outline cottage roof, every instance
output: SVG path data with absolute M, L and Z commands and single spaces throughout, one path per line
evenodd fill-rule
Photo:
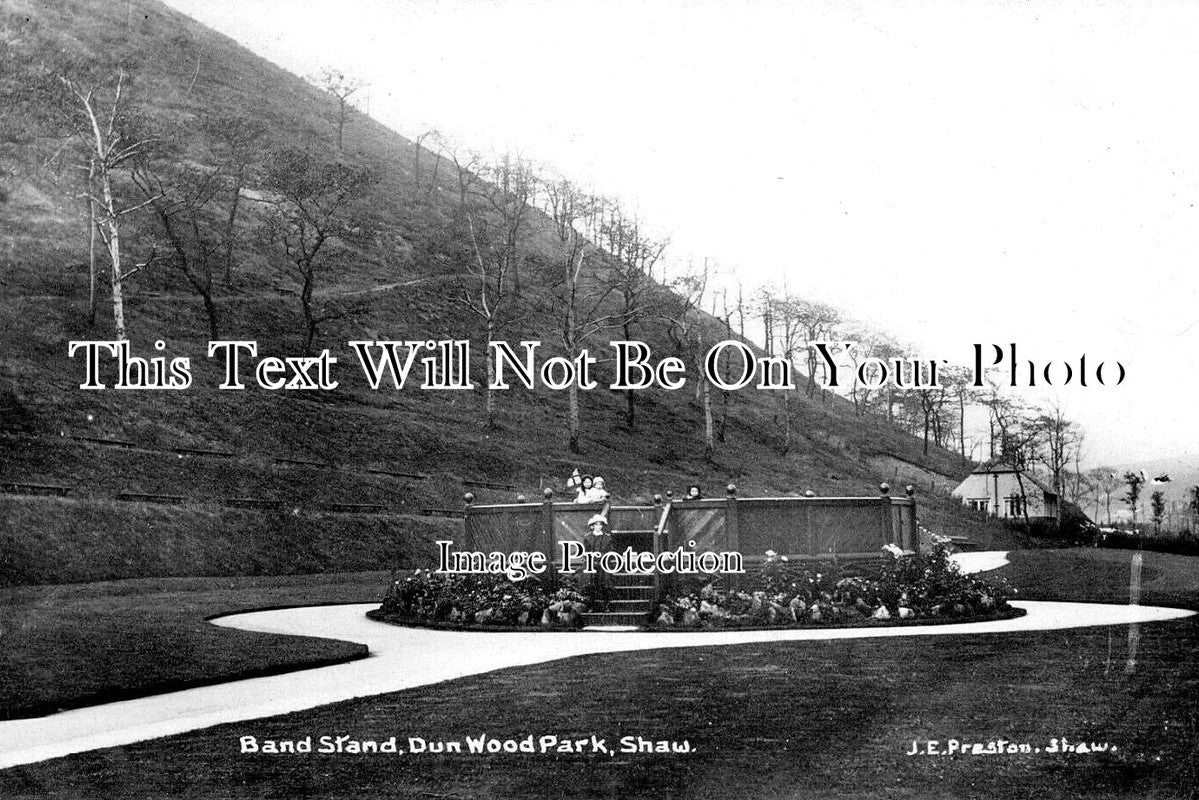
M 1020 477 L 1050 495 L 1057 496 L 1057 492 L 1047 484 L 1045 480 L 1029 470 L 1017 470 L 1012 464 L 1001 459 L 997 458 L 984 462 L 974 469 L 972 474 L 989 474 L 1020 473 Z

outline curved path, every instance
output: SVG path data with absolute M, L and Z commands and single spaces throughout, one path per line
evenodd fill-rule
M 979 551 L 977 552 L 964 552 L 955 554 L 950 557 L 958 566 L 961 572 L 969 574 L 994 570 L 1002 567 L 1010 563 L 1007 551 Z
M 392 692 L 500 669 L 596 653 L 763 642 L 997 633 L 1171 620 L 1192 615 L 1191 611 L 1145 606 L 1020 601 L 1012 604 L 1028 611 L 1022 618 L 989 622 L 883 628 L 805 629 L 685 633 L 471 633 L 400 627 L 367 620 L 364 613 L 378 604 L 307 607 L 239 614 L 214 620 L 218 625 L 254 631 L 345 639 L 368 644 L 372 655 L 366 659 L 269 677 L 254 678 L 62 712 L 48 717 L 0 723 L 0 769 L 7 767 L 234 722 L 282 714 L 358 697 Z
M 216 625 L 260 632 L 351 640 L 369 645 L 370 658 L 279 675 L 247 679 L 67 711 L 41 718 L 0 722 L 0 769 L 96 749 L 117 746 L 212 726 L 293 712 L 353 698 L 393 692 L 501 669 L 599 653 L 763 642 L 1001 633 L 1160 621 L 1188 617 L 1195 612 L 1151 606 L 1019 601 L 1011 604 L 1027 611 L 1024 617 L 1001 621 L 881 628 L 800 629 L 682 633 L 608 632 L 550 633 L 472 633 L 401 627 L 370 621 L 364 614 L 378 604 L 303 607 L 238 614 L 212 620 Z

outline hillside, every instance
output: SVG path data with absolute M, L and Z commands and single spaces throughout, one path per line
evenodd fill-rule
M 458 193 L 447 171 L 428 191 L 429 175 L 416 175 L 417 145 L 355 112 L 345 126 L 343 152 L 335 150 L 337 102 L 327 94 L 157 2 L 10 1 L 1 20 L 6 60 L 21 68 L 0 75 L 0 337 L 0 481 L 11 492 L 0 497 L 0 583 L 76 581 L 137 575 L 242 574 L 368 569 L 425 562 L 433 539 L 453 529 L 464 490 L 492 502 L 559 487 L 574 466 L 605 476 L 617 499 L 638 500 L 697 481 L 713 493 L 733 481 L 743 495 L 814 492 L 835 495 L 874 495 L 879 481 L 901 477 L 894 460 L 914 466 L 914 474 L 946 476 L 917 486 L 923 524 L 939 532 L 969 535 L 985 546 L 1004 533 L 947 497 L 953 481 L 970 470 L 956 455 L 936 448 L 925 457 L 918 441 L 833 395 L 791 397 L 793 446 L 782 454 L 778 396 L 747 389 L 715 409 L 728 419 L 723 443 L 705 460 L 699 402 L 690 390 L 640 392 L 636 429 L 624 426 L 624 398 L 603 388 L 581 394 L 582 454 L 567 449 L 564 393 L 518 389 L 498 394 L 495 426 L 482 426 L 483 392 L 370 391 L 358 370 L 344 369 L 333 392 L 216 391 L 217 368 L 203 357 L 209 330 L 203 304 L 168 260 L 153 263 L 129 281 L 125 310 L 133 352 L 152 356 L 155 339 L 167 342 L 165 356 L 191 356 L 196 385 L 180 392 L 81 391 L 82 365 L 67 357 L 67 341 L 112 336 L 111 312 L 102 300 L 95 324 L 88 323 L 88 226 L 62 153 L 68 140 L 37 84 L 55 64 L 102 63 L 137 57 L 126 88 L 143 118 L 175 146 L 159 159 L 168 180 L 214 167 L 220 132 L 212 120 L 251 119 L 265 125 L 264 147 L 303 147 L 312 158 L 341 160 L 370 170 L 376 181 L 350 201 L 357 231 L 332 248 L 315 297 L 336 311 L 362 303 L 366 307 L 323 323 L 313 343 L 349 363 L 348 339 L 471 338 L 482 353 L 481 322 L 454 297 L 467 248 L 453 219 Z M 224 338 L 257 339 L 262 355 L 304 352 L 300 299 L 277 245 L 262 233 L 270 214 L 263 170 L 250 169 L 238 222 L 234 279 L 214 290 Z M 559 335 L 541 310 L 555 246 L 549 219 L 534 212 L 522 251 L 526 297 L 500 339 L 542 339 L 550 352 L 561 352 Z M 126 218 L 125 241 L 134 260 L 164 245 L 145 209 Z M 662 355 L 673 351 L 662 322 L 645 322 L 632 332 Z M 604 386 L 612 367 L 602 363 L 595 378 Z M 714 342 L 723 326 L 706 318 Z M 617 333 L 588 342 L 598 349 Z

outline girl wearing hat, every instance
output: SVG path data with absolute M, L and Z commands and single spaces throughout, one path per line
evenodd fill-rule
M 589 475 L 583 476 L 574 501 L 576 503 L 585 503 L 592 502 L 590 498 L 593 488 L 593 477 Z
M 611 537 L 607 530 L 608 518 L 602 514 L 595 514 L 587 522 L 588 532 L 583 539 L 583 545 L 586 550 L 602 553 L 610 552 L 612 546 Z M 599 569 L 592 575 L 591 584 L 591 596 L 601 610 L 606 610 L 609 602 L 609 590 L 607 574 L 604 570 Z

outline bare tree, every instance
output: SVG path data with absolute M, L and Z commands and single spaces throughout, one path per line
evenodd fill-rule
M 903 344 L 885 336 L 881 336 L 874 340 L 871 354 L 885 364 L 890 364 L 889 369 L 894 370 L 896 361 L 905 357 L 909 348 Z M 879 392 L 879 400 L 883 405 L 883 416 L 888 422 L 895 423 L 896 393 L 896 376 L 892 375 L 890 379 L 885 382 Z
M 950 396 L 957 406 L 957 423 L 958 439 L 960 455 L 963 461 L 967 460 L 967 455 L 965 438 L 966 430 L 966 409 L 975 401 L 976 393 L 972 386 L 972 372 L 968 367 L 952 365 L 941 372 L 942 383 L 947 387 Z
M 612 258 L 605 280 L 620 300 L 619 326 L 624 340 L 633 340 L 633 328 L 654 314 L 658 287 L 653 278 L 653 270 L 667 246 L 667 240 L 656 240 L 644 235 L 642 222 L 635 217 L 628 217 L 617 204 L 611 203 L 604 211 L 600 227 L 603 245 Z M 626 389 L 625 423 L 630 430 L 635 428 L 636 401 L 634 389 Z
M 1083 471 L 1081 465 L 1085 439 L 1085 432 L 1078 427 L 1075 439 L 1072 445 L 1068 457 L 1073 463 L 1073 467 L 1071 471 L 1072 481 L 1072 499 L 1080 508 L 1085 507 L 1085 498 L 1094 493 L 1096 489 L 1088 474 Z
M 1079 441 L 1077 425 L 1066 418 L 1060 406 L 1055 404 L 1047 411 L 1039 414 L 1030 422 L 1037 430 L 1036 438 L 1040 446 L 1035 457 L 1047 467 L 1051 475 L 1055 492 L 1059 498 L 1055 522 L 1060 529 L 1062 518 L 1062 507 L 1065 496 L 1064 474 L 1073 449 Z
M 543 200 L 545 213 L 549 216 L 556 241 L 554 268 L 557 278 L 552 291 L 554 313 L 567 358 L 574 359 L 579 356 L 585 342 L 601 331 L 619 324 L 620 315 L 603 313 L 603 304 L 613 290 L 611 283 L 600 279 L 597 272 L 598 250 L 584 231 L 598 231 L 599 201 L 565 178 L 545 182 Z M 580 434 L 580 402 L 577 382 L 572 382 L 568 388 L 567 428 L 570 452 L 581 453 Z
M 744 293 L 744 285 L 740 277 L 735 278 L 736 292 L 736 303 L 735 307 L 739 323 L 739 337 L 744 340 L 746 337 L 745 323 L 746 319 L 746 301 Z
M 231 286 L 237 237 L 237 222 L 242 192 L 254 169 L 262 160 L 261 140 L 266 134 L 267 126 L 260 121 L 238 116 L 219 116 L 205 118 L 203 129 L 214 144 L 213 149 L 221 165 L 219 171 L 226 184 L 229 198 L 227 212 L 224 217 L 222 263 L 225 284 Z
M 322 323 L 359 314 L 364 308 L 362 303 L 342 304 L 331 301 L 322 303 L 316 295 L 317 286 L 331 265 L 330 244 L 352 242 L 362 238 L 362 230 L 351 214 L 350 205 L 374 180 L 371 171 L 364 167 L 338 162 L 327 162 L 309 152 L 284 148 L 271 154 L 267 169 L 266 186 L 275 193 L 274 213 L 267 226 L 268 237 L 280 246 L 286 256 L 286 272 L 296 281 L 305 327 L 304 349 L 309 351 Z
M 127 339 L 124 303 L 126 281 L 153 261 L 151 256 L 141 263 L 130 264 L 125 255 L 122 238 L 124 218 L 153 202 L 149 197 L 130 202 L 123 199 L 119 184 L 124 178 L 132 161 L 144 155 L 157 141 L 156 137 L 139 130 L 128 94 L 128 75 L 124 66 L 118 66 L 113 73 L 66 69 L 55 76 L 64 90 L 64 103 L 73 110 L 73 136 L 82 145 L 83 159 L 77 167 L 88 175 L 83 195 L 87 202 L 90 225 L 103 242 L 108 256 L 108 274 L 116 339 Z M 93 257 L 89 261 L 90 307 L 94 317 L 97 272 Z
M 536 191 L 536 179 L 528 165 L 519 159 L 507 158 L 503 163 L 505 174 L 499 183 L 479 184 L 476 192 L 468 191 L 475 182 L 462 175 L 463 168 L 455 157 L 455 164 L 459 166 L 462 204 L 459 209 L 459 224 L 464 227 L 470 247 L 463 261 L 465 276 L 459 281 L 458 300 L 482 321 L 488 350 L 498 333 L 515 319 L 516 296 L 511 277 L 524 255 L 522 246 L 529 218 L 530 202 Z M 494 360 L 488 356 L 485 396 L 485 424 L 490 428 L 495 424 Z
M 1137 520 L 1137 515 L 1139 507 L 1139 499 L 1146 479 L 1142 473 L 1133 471 L 1126 471 L 1124 475 L 1124 483 L 1127 488 L 1126 493 L 1123 500 L 1130 510 L 1132 517 L 1132 525 L 1135 530 Z
M 943 385 L 926 389 L 913 389 L 909 391 L 909 395 L 914 395 L 922 418 L 923 436 L 922 455 L 929 455 L 930 439 L 930 432 L 933 433 L 935 443 L 941 445 L 941 438 L 939 429 L 941 422 L 941 411 L 948 393 L 948 389 Z
M 459 209 L 465 208 L 468 204 L 472 192 L 480 181 L 480 173 L 484 168 L 481 156 L 476 152 L 456 145 L 444 136 L 437 134 L 434 140 L 439 164 L 443 154 L 450 159 L 454 166 Z M 520 173 L 519 180 L 524 183 L 527 174 L 531 178 L 531 170 L 519 157 L 516 161 L 516 167 Z M 513 169 L 513 159 L 508 158 L 509 169 Z M 432 191 L 433 183 L 431 183 L 428 192 Z M 433 182 L 436 182 L 436 166 Z
M 797 299 L 791 304 L 791 313 L 797 323 L 802 329 L 808 346 L 806 350 L 807 364 L 807 391 L 809 396 L 816 394 L 816 372 L 823 364 L 814 348 L 809 345 L 814 342 L 833 338 L 835 329 L 842 321 L 841 311 L 828 304 L 812 301 Z
M 1099 486 L 1091 472 L 1082 472 L 1075 470 L 1073 474 L 1073 482 L 1072 501 L 1084 510 L 1094 501 L 1094 520 L 1099 521 L 1099 507 L 1100 491 Z
M 429 129 L 418 135 L 414 141 L 413 184 L 414 195 L 419 195 L 422 187 L 422 174 L 421 157 L 423 152 L 431 152 L 434 156 L 433 174 L 430 178 L 426 194 L 426 198 L 437 188 L 440 166 L 443 156 L 443 147 L 444 137 L 436 129 Z M 425 148 L 424 143 L 428 138 L 435 149 Z
M 737 306 L 729 304 L 728 286 L 723 286 L 719 293 L 720 302 L 718 306 L 715 295 L 712 301 L 712 316 L 724 324 L 725 330 L 725 339 L 733 339 L 732 319 Z M 729 418 L 733 401 L 733 392 L 725 388 L 721 388 L 721 411 L 720 422 L 716 432 L 716 440 L 722 444 L 726 443 Z M 717 370 L 724 369 L 732 355 L 725 352 L 715 366 Z
M 782 293 L 767 293 L 768 311 L 774 333 L 774 341 L 771 352 L 784 358 L 790 370 L 798 372 L 799 355 L 804 345 L 804 328 L 799 318 L 799 310 L 803 301 L 784 290 Z M 781 394 L 783 437 L 782 453 L 785 457 L 790 452 L 792 440 L 792 392 L 784 390 Z M 795 391 L 800 392 L 799 382 L 795 382 Z
M 770 284 L 758 288 L 753 294 L 750 301 L 751 307 L 762 321 L 764 333 L 763 338 L 765 350 L 768 356 L 774 355 L 775 327 L 775 307 L 777 302 L 778 292 Z
M 206 171 L 187 169 L 173 181 L 165 181 L 147 159 L 134 170 L 133 179 L 147 199 L 169 245 L 171 254 L 169 261 L 201 300 L 206 314 L 211 340 L 220 339 L 220 315 L 216 300 L 215 280 L 220 271 L 223 243 L 219 226 L 214 224 L 210 216 L 219 185 L 220 170 Z
M 1105 500 L 1106 518 L 1108 525 L 1112 523 L 1111 510 L 1111 504 L 1113 493 L 1121 486 L 1121 481 L 1114 468 L 1109 466 L 1101 466 L 1091 470 L 1089 474 L 1097 487 L 1096 498 L 1097 507 L 1099 495 L 1102 494 Z
M 1027 492 L 1024 475 L 1030 468 L 1040 449 L 1041 428 L 1034 423 L 1038 410 L 1027 408 L 1001 392 L 997 384 L 992 384 L 986 402 L 999 445 L 999 457 L 1014 469 L 1020 494 L 1019 499 L 1020 510 L 1024 520 L 1026 533 L 1032 530 L 1028 511 Z
M 873 355 L 875 336 L 864 328 L 848 329 L 843 336 L 846 340 L 854 343 L 854 347 L 850 348 L 846 354 L 853 372 L 853 377 L 849 386 L 849 395 L 856 414 L 860 417 L 869 406 L 869 400 L 874 388 L 862 381 L 857 380 L 858 372 L 867 364 L 866 360 Z
M 350 108 L 349 102 L 351 97 L 367 85 L 364 80 L 333 67 L 326 67 L 309 79 L 318 86 L 333 95 L 338 102 L 337 127 L 337 133 L 336 144 L 339 151 L 343 150 L 343 139 L 344 129 Z
M 1152 519 L 1154 523 L 1155 533 L 1160 533 L 1162 523 L 1165 512 L 1166 504 L 1163 490 L 1154 490 L 1151 494 L 1151 507 Z
M 667 324 L 667 333 L 676 350 L 683 356 L 686 364 L 697 364 L 707 349 L 706 321 L 700 310 L 707 292 L 711 269 L 710 259 L 704 258 L 698 265 L 693 261 L 689 263 L 686 273 L 671 281 L 672 302 L 665 310 L 664 320 Z M 702 416 L 704 451 L 704 459 L 711 460 L 715 453 L 715 437 L 710 384 L 703 370 L 698 370 L 698 379 L 696 385 L 696 399 L 700 401 Z

